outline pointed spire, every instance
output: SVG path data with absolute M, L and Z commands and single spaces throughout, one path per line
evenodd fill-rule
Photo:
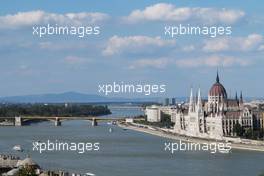
M 201 94 L 201 90 L 199 87 L 197 98 L 196 111 L 197 113 L 201 113 L 203 109 L 202 100 Z
M 236 90 L 235 99 L 236 100 L 238 100 L 238 97 L 237 92 Z
M 197 105 L 198 99 L 198 92 L 196 92 L 195 102 Z
M 193 95 L 193 88 L 191 87 L 190 97 L 190 101 L 192 99 Z
M 193 88 L 191 87 L 190 97 L 189 104 L 189 112 L 192 112 L 194 108 L 193 107 L 194 103 L 193 92 Z
M 202 106 L 201 92 L 199 87 L 198 93 L 197 102 L 197 110 L 201 110 Z
M 216 81 L 218 84 L 220 81 L 218 72 L 218 68 L 217 70 L 217 74 Z
M 190 98 L 190 102 L 189 100 L 190 105 L 193 104 L 193 88 L 191 86 Z
M 240 97 L 240 102 L 243 103 L 243 97 L 242 92 L 241 90 Z

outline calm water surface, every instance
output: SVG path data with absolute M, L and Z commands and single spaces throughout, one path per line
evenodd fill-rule
M 10 153 L 25 156 L 25 154 L 17 153 L 12 151 L 12 147 L 17 144 L 21 145 L 42 168 L 58 170 L 59 169 L 77 172 L 90 172 L 94 173 L 98 176 L 195 176 L 224 176 L 253 176 L 257 175 L 264 170 L 264 153 L 258 152 L 234 150 L 231 154 L 211 154 L 207 152 L 178 152 L 172 155 L 164 151 L 164 143 L 169 140 L 158 137 L 129 130 L 125 131 L 118 127 L 102 123 L 97 127 L 92 127 L 89 121 L 67 121 L 62 123 L 62 127 L 55 127 L 53 123 L 49 122 L 44 122 L 22 127 L 0 127 L 0 153 Z M 44 140 L 56 140 L 70 142 L 100 142 L 100 152 L 87 152 L 83 154 L 79 154 L 73 151 L 69 152 L 64 151 L 58 152 L 46 152 L 42 154 L 32 150 L 32 141 Z M 143 114 L 137 109 L 122 109 L 114 108 L 112 116 L 130 113 L 130 115 L 137 114 Z M 113 128 L 113 132 L 109 133 L 109 127 Z

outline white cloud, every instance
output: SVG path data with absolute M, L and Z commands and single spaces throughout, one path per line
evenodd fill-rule
M 87 42 L 85 41 L 78 41 L 80 42 L 70 41 L 66 42 L 62 41 L 44 41 L 36 44 L 40 49 L 47 50 L 74 50 L 87 49 L 91 48 L 94 49 L 95 47 L 94 45 L 87 44 Z M 94 48 L 92 47 L 94 46 Z
M 218 39 L 214 39 L 206 40 L 204 46 L 203 45 L 203 50 L 209 52 L 214 52 L 227 50 L 229 49 L 230 41 L 228 38 L 216 38 Z
M 246 60 L 234 57 L 228 56 L 209 56 L 209 57 L 190 59 L 180 59 L 176 61 L 176 65 L 179 67 L 191 67 L 189 68 L 196 67 L 205 67 L 203 66 L 210 67 L 218 67 L 216 66 L 230 67 L 235 65 L 242 66 L 246 66 L 250 64 L 250 62 Z
M 182 68 L 189 68 L 210 67 L 216 67 L 220 66 L 222 67 L 243 66 L 247 66 L 251 64 L 252 63 L 247 60 L 230 56 L 222 56 L 212 55 L 214 56 L 203 57 L 191 58 L 181 59 L 163 58 L 159 58 L 141 59 L 134 61 L 129 65 L 129 68 L 132 69 L 147 68 L 147 67 L 159 69 L 163 69 L 170 65 L 173 65 Z
M 121 53 L 130 50 L 128 51 L 133 51 L 135 52 L 139 50 L 143 50 L 147 48 L 147 47 L 152 48 L 168 46 L 172 46 L 175 44 L 175 40 L 164 40 L 159 37 L 138 36 L 121 37 L 117 36 L 113 36 L 108 40 L 106 48 L 103 51 L 103 55 L 107 55 L 107 56 Z
M 154 68 L 161 69 L 165 68 L 170 62 L 170 60 L 166 58 L 160 58 L 156 59 L 140 59 L 135 61 L 130 64 L 129 69 L 133 69 L 142 68 L 150 67 Z
M 55 45 L 51 42 L 41 42 L 39 43 L 38 44 L 41 49 L 52 49 Z
M 135 22 L 144 21 L 170 21 L 181 22 L 191 20 L 199 21 L 204 23 L 211 24 L 223 23 L 226 24 L 232 24 L 236 22 L 242 18 L 245 14 L 243 11 L 237 10 L 218 9 L 214 8 L 207 8 L 193 7 L 195 8 L 187 7 L 177 7 L 172 4 L 163 3 L 159 3 L 151 6 L 146 7 L 143 11 L 138 9 L 131 12 L 129 16 L 123 18 L 128 22 L 135 23 Z
M 183 46 L 182 49 L 184 52 L 188 52 L 193 51 L 195 50 L 195 46 L 193 45 L 189 45 L 187 46 Z
M 264 44 L 262 45 L 260 45 L 258 49 L 258 51 L 264 51 Z
M 0 28 L 16 28 L 26 26 L 41 24 L 53 23 L 58 24 L 65 24 L 78 25 L 91 24 L 105 20 L 109 18 L 110 17 L 106 14 L 102 13 L 95 12 L 97 13 L 89 13 L 85 12 L 75 13 L 69 13 L 63 14 L 51 13 L 39 10 L 35 11 L 21 12 L 19 12 L 15 14 L 9 14 L 4 16 L 0 16 Z
M 90 60 L 86 58 L 75 56 L 68 56 L 64 58 L 64 62 L 70 65 L 74 65 L 86 63 L 91 61 Z
M 211 52 L 228 51 L 247 51 L 258 48 L 259 46 L 263 41 L 263 37 L 261 35 L 257 34 L 252 34 L 245 37 L 234 37 L 226 38 L 228 37 L 222 38 L 218 38 L 212 39 L 205 41 L 205 45 L 203 46 L 203 50 L 207 52 Z

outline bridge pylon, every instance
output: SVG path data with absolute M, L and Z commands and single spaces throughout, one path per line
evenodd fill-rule
M 92 126 L 98 126 L 98 123 L 96 118 L 93 118 L 92 121 Z
M 55 122 L 55 126 L 61 126 L 61 122 L 59 118 L 57 117 L 56 116 Z
M 18 117 L 15 117 L 15 126 L 22 126 L 22 119 L 19 115 Z

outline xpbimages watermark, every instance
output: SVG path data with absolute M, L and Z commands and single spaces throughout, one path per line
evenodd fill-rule
M 38 142 L 32 142 L 32 150 L 40 153 L 40 154 L 44 152 L 57 152 L 66 151 L 76 152 L 80 154 L 82 154 L 86 152 L 97 151 L 101 150 L 100 149 L 100 143 L 98 142 L 93 143 L 89 142 L 77 142 L 79 143 L 73 142 L 68 142 L 56 140 L 54 141 L 47 140 L 47 141 L 42 142 L 36 141 Z
M 118 83 L 114 82 L 113 83 L 107 84 L 102 84 L 98 85 L 98 92 L 105 95 L 113 94 L 126 93 L 135 93 L 147 95 L 147 96 L 153 94 L 165 93 L 166 91 L 166 85 L 164 84 L 129 84 L 122 82 Z
M 55 25 L 47 24 L 48 25 L 37 26 L 33 26 L 32 29 L 32 34 L 33 36 L 37 36 L 41 38 L 46 36 L 57 35 L 61 35 L 76 36 L 80 38 L 82 38 L 93 35 L 99 35 L 100 33 L 100 27 L 98 26 L 70 26 L 64 25 L 66 26 L 60 26 L 56 24 Z
M 165 142 L 164 145 L 164 151 L 168 152 L 172 154 L 173 154 L 177 151 L 206 151 L 212 153 L 212 154 L 217 153 L 230 153 L 232 148 L 231 143 L 212 142 L 213 143 L 198 143 L 188 142 L 184 142 L 180 140 L 179 142 Z
M 229 35 L 233 34 L 232 33 L 232 27 L 230 26 L 193 26 L 189 24 L 185 25 L 179 24 L 180 25 L 166 26 L 164 28 L 164 35 L 172 38 L 183 35 L 187 35 L 208 36 L 214 38 L 218 36 Z

